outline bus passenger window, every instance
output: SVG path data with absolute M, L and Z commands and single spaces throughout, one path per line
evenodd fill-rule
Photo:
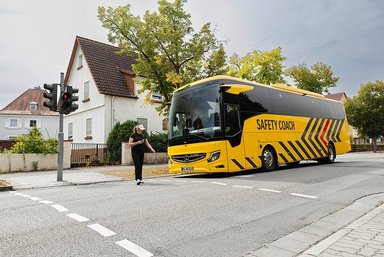
M 240 127 L 239 110 L 239 105 L 227 104 L 225 106 L 225 131 L 226 135 L 230 136 L 234 135 L 240 131 Z

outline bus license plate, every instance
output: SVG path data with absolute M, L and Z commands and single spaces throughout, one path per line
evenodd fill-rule
M 181 171 L 192 171 L 195 169 L 192 167 L 183 167 L 182 166 Z

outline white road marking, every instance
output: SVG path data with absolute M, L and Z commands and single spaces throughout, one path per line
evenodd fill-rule
M 237 177 L 244 178 L 254 177 L 256 175 L 242 175 Z
M 30 197 L 31 200 L 36 201 L 41 200 L 41 198 L 35 197 Z
M 129 251 L 137 256 L 142 257 L 149 257 L 153 256 L 153 254 L 144 249 L 132 242 L 126 239 L 120 241 L 114 242 L 118 245 Z
M 224 186 L 228 184 L 217 182 L 210 182 L 211 184 L 222 185 Z
M 55 205 L 51 205 L 51 206 L 60 212 L 65 212 L 70 211 L 68 209 L 58 204 L 53 204 Z
M 188 183 L 188 181 L 182 180 L 174 180 L 177 182 L 184 183 Z
M 192 183 L 206 183 L 208 181 L 201 181 L 197 180 L 199 181 L 192 181 Z
M 252 189 L 254 187 L 248 186 L 243 186 L 237 185 L 233 185 L 233 187 L 238 188 Z
M 108 229 L 101 225 L 96 223 L 97 224 L 94 224 L 88 225 L 88 227 L 94 230 L 105 237 L 107 237 L 111 236 L 116 235 L 116 233 Z
M 170 182 L 172 180 L 159 180 L 157 181 L 164 182 Z
M 67 216 L 79 222 L 82 222 L 89 221 L 89 219 L 80 215 L 79 215 L 75 213 L 70 213 L 72 214 L 67 214 Z
M 18 195 L 20 196 L 24 194 L 21 194 L 23 193 L 17 192 L 13 194 Z
M 27 197 L 25 198 L 30 197 L 32 196 L 25 194 L 21 194 L 22 197 Z
M 299 194 L 295 193 L 290 193 L 290 195 L 295 196 L 306 198 L 315 199 L 319 198 L 318 197 L 314 196 Z
M 41 202 L 39 203 L 48 204 L 53 204 L 53 202 L 47 200 L 43 200 L 38 202 Z
M 259 190 L 262 191 L 270 192 L 275 193 L 282 193 L 282 191 L 275 190 L 269 189 L 260 188 Z

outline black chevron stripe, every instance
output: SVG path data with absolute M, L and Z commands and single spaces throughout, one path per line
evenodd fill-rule
M 295 157 L 290 151 L 284 144 L 283 142 L 279 141 L 279 143 L 284 149 L 287 153 L 292 159 L 292 160 L 296 162 L 297 160 Z
M 244 158 L 250 163 L 253 168 L 257 168 L 257 165 L 248 157 Z
M 233 163 L 235 163 L 239 168 L 243 170 L 245 168 L 235 159 L 231 159 Z
M 326 148 L 324 148 L 324 147 L 319 138 L 320 138 L 321 135 L 321 131 L 323 127 L 324 123 L 326 119 L 322 119 L 322 120 L 317 131 L 316 135 L 315 140 L 318 144 L 323 152 L 324 153 L 320 155 L 324 157 L 327 152 Z
M 289 162 L 284 155 L 280 153 L 279 156 L 283 159 L 285 163 L 288 163 Z
M 305 138 L 310 127 L 314 119 L 315 118 L 310 118 L 310 119 L 302 135 L 301 139 L 305 145 L 309 150 L 312 153 L 313 157 L 317 158 L 317 156 L 315 152 L 314 152 L 312 148 L 306 140 L 306 138 Z
M 337 120 L 332 132 L 331 137 L 332 141 L 335 142 L 336 142 L 336 137 L 335 139 L 336 133 L 341 122 L 341 120 Z
M 301 159 L 302 160 L 304 160 L 305 159 L 298 150 L 295 146 L 291 141 L 288 141 L 288 143 L 291 147 Z
M 305 149 L 300 142 L 301 141 L 296 140 L 296 143 L 304 153 L 307 157 L 309 159 L 311 159 L 312 158 Z
M 319 153 L 321 157 L 321 152 L 318 148 L 314 141 L 313 142 L 312 136 L 316 136 L 314 132 L 320 119 L 318 118 L 316 118 L 314 125 L 313 125 L 310 133 L 308 138 L 310 142 L 316 151 L 318 155 Z M 315 155 L 315 158 L 317 158 L 317 155 Z
M 336 142 L 341 142 L 340 135 L 343 125 L 345 120 L 343 120 L 345 119 L 341 120 L 341 123 L 338 130 L 336 135 L 336 139 L 339 140 Z
M 331 138 L 331 134 L 336 121 L 335 119 L 332 119 L 331 122 L 329 129 L 327 133 L 327 134 L 326 138 L 328 142 L 329 142 Z

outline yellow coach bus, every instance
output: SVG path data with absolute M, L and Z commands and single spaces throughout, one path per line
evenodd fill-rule
M 216 76 L 189 84 L 175 91 L 171 103 L 169 115 L 169 130 L 168 143 L 169 167 L 171 173 L 194 173 L 235 172 L 262 168 L 267 171 L 272 171 L 282 164 L 296 165 L 303 160 L 316 160 L 320 163 L 333 163 L 337 154 L 343 154 L 351 150 L 347 121 L 342 103 L 328 99 L 319 94 L 282 85 L 263 85 L 240 79 L 227 76 Z

